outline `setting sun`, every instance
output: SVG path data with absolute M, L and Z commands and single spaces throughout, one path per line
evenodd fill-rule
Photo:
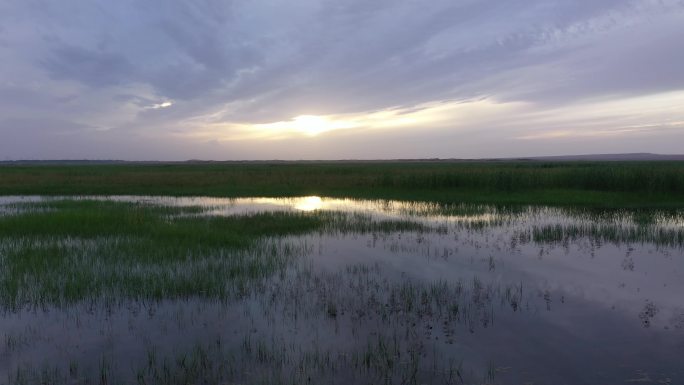
M 317 134 L 335 129 L 336 124 L 328 119 L 319 116 L 309 115 L 302 115 L 293 119 L 293 127 L 298 131 L 305 134 L 312 136 L 319 135 Z
M 351 128 L 355 126 L 354 122 L 337 120 L 322 116 L 310 115 L 300 115 L 295 117 L 290 121 L 272 123 L 266 126 L 280 130 L 284 129 L 287 131 L 291 131 L 309 136 L 316 136 L 322 133 L 339 129 Z
M 288 120 L 258 124 L 251 124 L 243 126 L 245 130 L 254 134 L 260 137 L 274 139 L 290 137 L 294 135 L 304 135 L 309 137 L 313 137 L 323 133 L 335 130 L 359 127 L 359 123 L 352 120 L 340 119 L 335 119 L 330 117 L 313 115 L 300 115 Z

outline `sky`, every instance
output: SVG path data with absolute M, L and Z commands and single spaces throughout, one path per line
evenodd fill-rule
M 0 160 L 36 159 L 211 160 L 302 159 L 480 158 L 640 152 L 684 154 L 684 0 L 142 0 L 0 0 Z

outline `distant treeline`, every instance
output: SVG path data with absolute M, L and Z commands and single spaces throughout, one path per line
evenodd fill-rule
M 0 165 L 0 195 L 36 194 L 41 195 L 78 195 L 99 194 L 242 196 L 271 196 L 322 195 L 379 198 L 416 199 L 502 203 L 605 204 L 611 203 L 637 205 L 648 199 L 650 204 L 684 205 L 684 162 L 487 162 L 433 163 L 425 162 L 321 163 L 209 163 L 50 165 Z

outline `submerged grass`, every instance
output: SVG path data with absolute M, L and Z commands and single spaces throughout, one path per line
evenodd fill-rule
M 607 207 L 684 207 L 684 162 L 459 162 L 377 162 L 331 163 L 201 163 L 78 165 L 0 165 L 0 195 L 73 195 L 77 194 L 112 195 L 130 194 L 141 195 L 268 196 L 291 196 L 316 195 L 413 200 L 507 204 L 585 205 Z
M 305 212 L 265 212 L 231 216 L 206 216 L 207 207 L 191 206 L 177 207 L 146 203 L 67 199 L 13 204 L 13 213 L 0 216 L 0 307 L 14 310 L 33 306 L 66 305 L 83 300 L 125 301 L 132 299 L 162 299 L 192 297 L 228 299 L 247 294 L 259 284 L 260 280 L 286 268 L 294 258 L 312 252 L 304 240 L 295 240 L 295 236 L 319 232 L 324 234 L 413 231 L 433 231 L 444 235 L 453 230 L 485 230 L 501 226 L 516 227 L 512 234 L 512 242 L 548 244 L 568 244 L 579 239 L 616 243 L 639 242 L 678 248 L 684 247 L 681 212 L 627 211 L 566 210 L 541 208 L 494 210 L 485 206 L 443 205 L 407 207 L 405 214 L 414 214 L 414 208 L 427 215 L 480 216 L 484 219 L 432 226 L 407 220 L 379 220 L 365 214 L 323 211 Z M 330 307 L 329 312 L 336 313 L 337 309 Z
M 20 366 L 9 376 L 9 383 L 18 385 L 42 383 L 59 384 L 79 383 L 86 384 L 229 384 L 238 383 L 261 384 L 303 384 L 310 383 L 343 384 L 492 384 L 494 373 L 475 363 L 477 359 L 461 356 L 458 351 L 447 349 L 466 333 L 474 333 L 476 329 L 493 327 L 495 309 L 509 314 L 535 308 L 535 294 L 530 291 L 524 298 L 522 286 L 508 286 L 487 284 L 474 277 L 472 281 L 441 282 L 388 281 L 377 265 L 350 265 L 338 272 L 317 273 L 302 265 L 295 267 L 288 276 L 274 277 L 275 284 L 244 301 L 258 300 L 256 319 L 273 319 L 267 326 L 249 328 L 234 334 L 220 335 L 179 352 L 164 351 L 153 344 L 145 348 L 147 358 L 132 362 L 130 368 L 104 356 L 89 366 L 65 365 L 39 367 L 32 365 Z M 294 330 L 316 330 L 315 337 L 305 332 L 301 334 Z M 255 317 L 254 312 L 245 317 Z
M 42 367 L 37 360 L 17 359 L 7 371 L 9 384 L 208 384 L 231 383 L 276 384 L 326 383 L 335 384 L 495 384 L 499 369 L 488 359 L 468 356 L 467 344 L 477 340 L 466 336 L 485 333 L 513 318 L 534 317 L 566 306 L 563 292 L 550 290 L 543 285 L 503 282 L 496 271 L 492 254 L 486 259 L 492 279 L 471 277 L 431 280 L 415 279 L 396 271 L 382 271 L 380 264 L 361 263 L 330 271 L 296 259 L 314 250 L 299 234 L 393 233 L 407 231 L 421 239 L 425 230 L 451 238 L 450 230 L 461 229 L 467 233 L 491 222 L 465 222 L 433 227 L 407 220 L 382 220 L 366 215 L 324 211 L 255 213 L 223 217 L 204 215 L 212 209 L 92 200 L 56 200 L 14 205 L 10 215 L 0 216 L 0 307 L 9 312 L 42 306 L 58 312 L 76 313 L 74 323 L 80 325 L 80 313 L 103 310 L 104 317 L 86 316 L 88 327 L 107 329 L 106 340 L 121 335 L 109 318 L 111 308 L 137 312 L 149 305 L 150 326 L 163 330 L 168 319 L 177 326 L 145 341 L 146 328 L 135 329 L 134 317 L 126 320 L 125 330 L 142 339 L 124 350 L 129 361 L 114 358 L 114 346 L 102 348 L 92 360 L 70 361 L 53 358 Z M 506 226 L 519 220 L 544 218 L 519 237 L 540 243 L 565 241 L 583 237 L 609 239 L 616 242 L 640 240 L 650 242 L 663 230 L 678 231 L 680 212 L 654 214 L 649 212 L 580 210 L 565 223 L 567 210 L 542 208 L 500 211 L 481 206 L 407 206 L 405 214 L 469 216 L 505 215 L 511 217 L 504 222 L 493 221 L 493 226 Z M 15 354 L 36 339 L 31 329 L 5 335 L 6 351 Z M 179 310 L 154 319 L 154 307 L 166 301 L 180 304 Z M 202 329 L 197 341 L 180 339 L 178 333 L 192 335 L 192 329 Z M 662 238 L 662 242 L 676 241 L 681 246 L 681 231 Z M 648 323 L 657 310 L 653 304 L 643 310 Z M 206 309 L 221 308 L 218 323 L 209 322 L 215 315 Z M 163 346 L 166 339 L 178 339 L 178 346 Z M 83 358 L 85 353 L 78 351 L 73 356 Z
M 313 232 L 349 232 L 418 230 L 424 226 L 407 221 L 375 221 L 366 216 L 324 212 L 300 213 L 277 212 L 225 217 L 184 216 L 198 209 L 97 201 L 55 201 L 30 205 L 18 214 L 0 217 L 0 306 L 12 309 L 41 305 L 64 305 L 86 299 L 159 299 L 195 296 L 222 298 L 243 294 L 261 279 L 286 266 L 295 257 L 308 252 L 306 245 L 287 242 L 284 237 Z
M 684 228 L 661 228 L 649 226 L 638 226 L 629 228 L 614 226 L 610 226 L 594 223 L 564 225 L 560 224 L 539 226 L 535 226 L 530 230 L 520 235 L 521 238 L 530 239 L 538 243 L 560 243 L 567 244 L 582 239 L 588 239 L 594 241 L 608 242 L 616 244 L 629 243 L 651 243 L 656 245 L 680 248 L 684 246 Z

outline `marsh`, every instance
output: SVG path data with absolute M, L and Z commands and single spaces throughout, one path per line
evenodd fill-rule
M 681 356 L 684 351 L 684 259 L 684 210 L 642 210 L 531 206 L 504 207 L 493 205 L 326 198 L 316 196 L 281 198 L 231 198 L 140 196 L 98 196 L 64 197 L 17 196 L 2 198 L 0 206 L 0 285 L 2 345 L 0 376 L 10 384 L 49 383 L 340 383 L 493 384 L 524 383 L 588 384 L 645 381 L 675 383 L 682 378 Z

